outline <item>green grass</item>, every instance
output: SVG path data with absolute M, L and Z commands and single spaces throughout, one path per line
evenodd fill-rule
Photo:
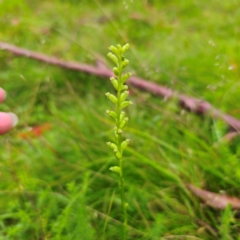
M 119 210 L 120 206 L 120 198 L 117 189 L 118 177 L 108 169 L 117 161 L 104 143 L 112 137 L 110 128 L 114 126 L 105 114 L 105 110 L 110 108 L 104 93 L 112 89 L 109 81 L 83 74 L 64 70 L 24 58 L 17 58 L 6 52 L 0 50 L 0 85 L 8 91 L 8 98 L 0 107 L 2 111 L 11 111 L 18 114 L 20 121 L 18 127 L 0 138 L 0 240 L 30 240 L 51 239 L 55 240 L 100 239 L 105 233 L 105 239 L 120 239 L 121 226 Z M 45 53 L 65 60 L 82 62 L 93 64 L 97 58 L 103 59 L 109 67 L 106 55 L 111 44 L 130 42 L 131 51 L 128 55 L 131 69 L 136 75 L 175 89 L 180 92 L 209 101 L 223 111 L 239 118 L 238 100 L 240 92 L 239 83 L 239 28 L 240 12 L 237 0 L 209 1 L 192 0 L 170 1 L 151 0 L 147 1 L 107 1 L 103 0 L 85 1 L 70 0 L 36 1 L 11 0 L 0 2 L 0 40 L 25 48 Z M 130 121 L 126 129 L 126 134 L 131 140 L 130 146 L 126 149 L 125 178 L 127 187 L 126 200 L 129 204 L 129 239 L 153 240 L 158 239 L 240 239 L 240 227 L 237 215 L 228 208 L 223 211 L 211 209 L 202 203 L 186 189 L 185 184 L 189 183 L 214 192 L 224 191 L 230 195 L 239 196 L 240 171 L 239 164 L 239 140 L 213 148 L 213 144 L 227 132 L 227 126 L 209 117 L 203 118 L 182 112 L 178 107 L 175 100 L 166 101 L 135 90 L 131 97 L 134 104 L 128 111 Z M 26 132 L 28 126 L 41 125 L 49 122 L 52 127 L 39 137 L 20 138 L 20 134 Z

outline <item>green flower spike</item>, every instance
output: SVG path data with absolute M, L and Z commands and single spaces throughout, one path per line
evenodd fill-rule
M 122 240 L 126 240 L 127 230 L 127 208 L 128 204 L 125 200 L 124 191 L 123 165 L 123 153 L 125 149 L 129 143 L 130 139 L 122 140 L 123 129 L 128 122 L 128 118 L 125 113 L 122 109 L 127 107 L 133 103 L 127 100 L 129 93 L 127 90 L 128 86 L 124 84 L 132 74 L 129 72 L 123 74 L 123 71 L 129 63 L 129 60 L 125 58 L 123 54 L 130 48 L 129 43 L 122 46 L 118 44 L 117 46 L 110 46 L 109 48 L 111 52 L 106 55 L 113 61 L 116 66 L 113 68 L 113 72 L 115 75 L 115 77 L 111 77 L 110 80 L 115 90 L 117 91 L 116 96 L 110 93 L 106 93 L 107 98 L 116 106 L 114 111 L 107 110 L 106 112 L 115 122 L 114 134 L 115 138 L 115 143 L 107 142 L 107 145 L 112 149 L 117 160 L 118 160 L 119 166 L 114 166 L 109 169 L 118 174 L 120 179 L 119 185 L 121 193 L 121 199 L 122 219 L 123 223 L 122 236 Z

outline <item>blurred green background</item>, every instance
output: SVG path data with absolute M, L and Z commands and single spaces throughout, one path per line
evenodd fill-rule
M 0 84 L 8 93 L 7 99 L 0 107 L 1 111 L 15 112 L 19 117 L 19 124 L 14 130 L 0 138 L 0 239 L 32 240 L 49 239 L 69 240 L 82 239 L 121 239 L 120 204 L 117 175 L 109 171 L 109 167 L 117 163 L 104 142 L 113 139 L 112 130 L 113 124 L 104 112 L 112 107 L 104 93 L 113 90 L 109 81 L 78 72 L 69 71 L 25 58 L 17 57 L 1 49 L 0 54 Z M 179 0 L 133 0 L 117 1 L 97 0 L 89 1 L 71 0 L 33 1 L 13 0 L 9 1 L 1 0 L 0 5 L 0 41 L 69 61 L 75 61 L 94 65 L 98 58 L 109 67 L 113 66 L 106 56 L 110 45 L 130 43 L 132 49 L 126 54 L 131 63 L 129 68 L 135 75 L 196 98 L 206 100 L 226 113 L 240 119 L 238 98 L 240 94 L 239 81 L 240 14 L 239 1 L 235 0 Z M 125 136 L 131 138 L 131 146 L 126 150 L 125 173 L 126 192 L 129 205 L 129 224 L 128 239 L 240 239 L 239 219 L 234 211 L 211 209 L 188 191 L 184 184 L 190 183 L 213 192 L 223 192 L 237 197 L 239 193 L 239 140 L 214 146 L 227 132 L 227 126 L 220 121 L 207 117 L 201 118 L 181 110 L 175 100 L 166 101 L 132 88 L 131 100 L 135 103 L 126 111 L 130 119 Z M 31 127 L 43 129 L 36 134 Z

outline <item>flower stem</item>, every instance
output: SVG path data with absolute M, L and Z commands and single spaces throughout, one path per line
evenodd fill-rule
M 119 174 L 120 184 L 121 205 L 122 213 L 122 220 L 123 224 L 122 233 L 122 240 L 124 240 L 126 239 L 127 229 L 127 211 L 125 205 L 125 197 L 123 172 L 123 161 L 122 156 L 119 160 L 119 166 L 120 170 Z M 120 113 L 121 111 L 120 106 L 121 100 L 120 102 L 121 91 L 120 87 L 117 92 L 117 97 L 118 101 L 116 107 L 117 117 L 118 115 L 117 129 L 120 129 Z M 121 151 L 121 145 L 122 139 L 121 134 L 118 134 L 118 150 Z M 118 82 L 121 83 L 122 67 L 120 62 L 118 78 Z
M 117 91 L 117 96 L 106 92 L 106 96 L 115 104 L 115 112 L 107 110 L 108 115 L 114 119 L 116 124 L 115 131 L 114 131 L 116 139 L 116 143 L 107 142 L 108 146 L 113 150 L 115 155 L 119 162 L 119 166 L 114 166 L 109 169 L 119 174 L 119 184 L 121 201 L 122 221 L 123 225 L 122 230 L 122 240 L 126 240 L 127 234 L 127 229 L 128 219 L 127 208 L 128 204 L 125 201 L 125 196 L 123 168 L 123 152 L 125 148 L 129 142 L 129 138 L 123 141 L 122 136 L 123 129 L 125 125 L 128 120 L 129 119 L 125 117 L 125 113 L 121 110 L 133 103 L 130 101 L 125 101 L 125 100 L 129 93 L 126 91 L 128 88 L 124 83 L 131 75 L 131 73 L 127 73 L 123 75 L 122 70 L 127 66 L 129 62 L 123 55 L 125 51 L 129 48 L 129 44 L 122 46 L 117 44 L 117 47 L 111 46 L 109 49 L 113 52 L 108 54 L 108 57 L 117 65 L 113 69 L 114 75 L 115 73 L 116 78 L 110 78 L 114 87 Z

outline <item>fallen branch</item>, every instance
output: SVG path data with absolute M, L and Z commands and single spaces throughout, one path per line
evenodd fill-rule
M 133 76 L 128 80 L 128 84 L 140 89 L 161 97 L 165 98 L 178 97 L 180 106 L 194 113 L 201 114 L 209 114 L 215 118 L 219 118 L 223 120 L 235 131 L 240 131 L 240 121 L 233 117 L 222 113 L 217 109 L 213 107 L 210 103 L 186 96 L 186 95 L 177 94 L 177 93 L 170 89 L 145 80 L 135 76 Z M 18 47 L 4 42 L 0 42 L 0 49 L 13 53 L 14 55 L 21 56 L 29 58 L 49 64 L 61 67 L 67 69 L 82 72 L 96 76 L 106 78 L 113 76 L 113 74 L 111 70 L 99 64 L 97 66 L 93 66 L 76 62 L 69 62 L 63 61 L 55 57 L 51 57 L 43 54 Z
M 205 204 L 211 207 L 218 209 L 225 209 L 229 204 L 234 209 L 240 209 L 240 199 L 235 197 L 231 197 L 227 195 L 218 194 L 195 187 L 194 185 L 188 184 L 187 186 L 190 191 L 195 195 L 201 199 Z

